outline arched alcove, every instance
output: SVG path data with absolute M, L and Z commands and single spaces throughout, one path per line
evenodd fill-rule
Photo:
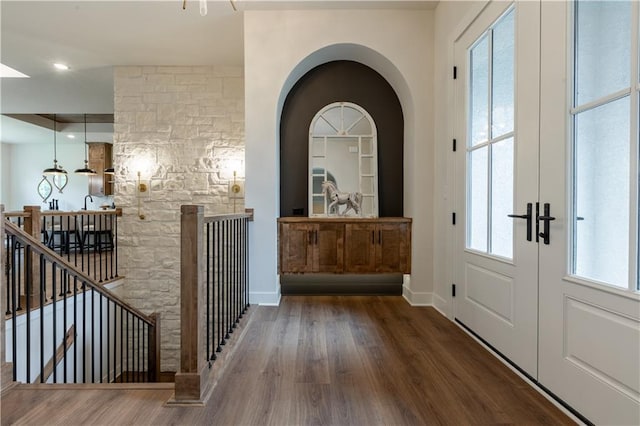
M 308 216 L 308 148 L 309 126 L 316 113 L 325 106 L 334 102 L 352 102 L 361 106 L 370 113 L 378 128 L 378 173 L 379 217 L 403 216 L 403 160 L 404 118 L 401 104 L 397 94 L 387 80 L 375 70 L 359 62 L 347 60 L 339 60 L 325 63 L 310 70 L 299 79 L 288 93 L 284 102 L 280 119 L 280 216 Z

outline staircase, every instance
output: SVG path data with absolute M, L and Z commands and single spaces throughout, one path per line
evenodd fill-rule
M 64 254 L 54 251 L 53 246 L 33 236 L 34 225 L 21 227 L 2 218 L 2 257 L 6 294 L 1 295 L 6 316 L 2 318 L 2 368 L 3 378 L 10 375 L 10 380 L 3 380 L 3 384 L 17 381 L 23 383 L 100 383 L 156 381 L 159 375 L 159 314 L 146 315 L 116 296 L 86 272 L 77 267 L 69 257 L 68 249 Z

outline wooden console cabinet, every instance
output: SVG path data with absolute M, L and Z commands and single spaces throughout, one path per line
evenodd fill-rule
M 370 219 L 348 218 L 311 218 L 287 217 L 278 219 L 279 274 L 308 273 L 351 273 L 360 274 L 383 273 L 410 273 L 411 263 L 411 218 L 380 218 Z

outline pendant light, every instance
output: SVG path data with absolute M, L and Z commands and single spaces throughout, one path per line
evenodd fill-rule
M 56 126 L 56 117 L 55 113 L 53 117 L 54 125 L 54 164 L 52 168 L 48 168 L 43 171 L 43 174 L 50 175 L 67 175 L 67 171 L 60 166 L 60 168 L 57 163 L 57 154 L 56 135 L 57 131 Z
M 84 175 L 97 175 L 96 171 L 89 168 L 88 165 L 87 142 L 87 136 L 86 129 L 87 125 L 86 114 L 84 114 L 84 147 L 85 153 L 84 168 L 80 168 L 75 170 L 74 173 Z

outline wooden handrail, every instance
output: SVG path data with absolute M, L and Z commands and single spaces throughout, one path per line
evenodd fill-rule
M 123 213 L 122 208 L 118 208 L 110 210 L 87 210 L 71 211 L 49 210 L 44 210 L 40 212 L 40 216 L 54 216 L 71 217 L 79 215 L 114 215 L 118 217 L 122 217 Z M 22 217 L 24 218 L 31 217 L 31 211 L 14 211 L 12 212 L 5 212 L 4 217 Z
M 94 290 L 130 312 L 135 314 L 148 324 L 154 326 L 156 321 L 150 316 L 145 314 L 110 292 L 105 289 L 97 282 L 87 274 L 76 269 L 76 267 L 52 250 L 45 246 L 38 240 L 24 231 L 14 224 L 8 221 L 4 224 L 6 233 L 15 235 L 19 238 L 20 242 L 28 242 L 31 246 L 34 253 L 43 255 L 45 259 L 53 263 L 59 264 L 69 271 L 71 275 L 75 276 L 87 284 Z
M 225 220 L 242 219 L 246 218 L 250 221 L 253 221 L 254 216 L 253 209 L 246 209 L 246 213 L 226 214 L 220 214 L 204 217 L 204 223 L 209 223 L 221 221 Z

